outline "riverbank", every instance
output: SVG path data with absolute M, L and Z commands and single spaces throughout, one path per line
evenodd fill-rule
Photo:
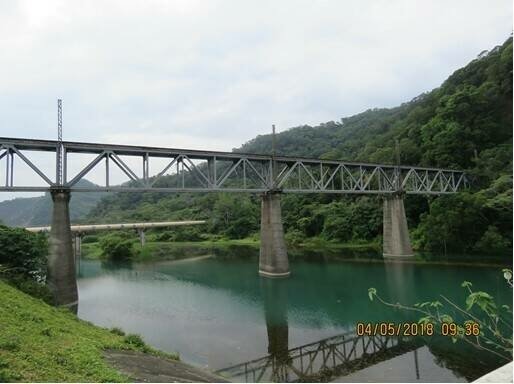
M 132 381 L 131 376 L 108 363 L 105 358 L 106 351 L 128 351 L 133 354 L 157 361 L 172 363 L 178 361 L 178 355 L 161 352 L 146 345 L 138 335 L 126 335 L 119 329 L 108 330 L 79 319 L 66 309 L 57 309 L 19 291 L 0 280 L 0 297 L 2 305 L 0 307 L 0 382 L 20 381 L 25 382 L 123 382 Z
M 143 247 L 135 241 L 133 245 L 134 252 L 133 261 L 141 262 L 146 261 L 173 260 L 183 257 L 183 251 L 193 252 L 188 256 L 197 256 L 208 253 L 214 249 L 221 250 L 225 250 L 234 247 L 247 247 L 253 249 L 258 249 L 260 245 L 259 239 L 255 237 L 240 239 L 223 239 L 196 241 L 175 241 L 171 242 L 155 241 L 147 241 Z M 326 250 L 330 252 L 344 250 L 360 252 L 379 252 L 381 245 L 377 242 L 343 243 L 335 243 L 319 238 L 309 238 L 300 243 L 288 244 L 288 248 L 293 251 L 300 249 L 311 251 L 319 251 Z M 99 242 L 82 243 L 82 257 L 88 259 L 100 259 L 103 257 L 101 247 Z
M 512 258 L 507 258 L 477 255 L 458 255 L 450 254 L 444 256 L 418 252 L 411 258 L 383 258 L 381 252 L 381 244 L 377 242 L 343 243 L 335 243 L 319 238 L 308 238 L 303 243 L 288 244 L 288 251 L 290 259 L 297 257 L 304 257 L 306 253 L 315 256 L 348 262 L 359 263 L 393 263 L 439 265 L 448 265 L 478 267 L 512 267 Z M 256 237 L 240 239 L 218 239 L 214 240 L 170 242 L 148 241 L 143 247 L 137 242 L 133 243 L 134 254 L 131 261 L 138 262 L 165 261 L 216 255 L 222 253 L 226 256 L 232 254 L 252 256 L 258 254 L 260 242 Z M 83 259 L 97 260 L 103 258 L 100 242 L 84 243 L 81 250 Z

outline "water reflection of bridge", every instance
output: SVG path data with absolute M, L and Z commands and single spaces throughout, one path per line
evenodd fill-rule
M 353 372 L 417 349 L 419 345 L 393 337 L 378 336 L 370 337 L 358 336 L 348 333 L 328 338 L 287 350 L 283 351 L 279 349 L 266 356 L 219 370 L 215 372 L 234 381 L 241 382 L 306 382 L 328 381 L 332 378 Z
M 333 378 L 351 373 L 416 349 L 419 345 L 411 341 L 395 337 L 373 336 L 375 337 L 356 336 L 352 331 L 289 349 L 289 329 L 287 311 L 288 306 L 287 281 L 274 279 L 261 279 L 261 293 L 263 300 L 268 342 L 268 355 L 249 361 L 218 370 L 216 373 L 234 381 L 243 382 L 298 382 L 328 381 Z

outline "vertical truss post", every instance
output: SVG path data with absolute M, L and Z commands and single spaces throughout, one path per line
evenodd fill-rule
M 246 171 L 246 160 L 243 160 L 243 189 L 246 189 L 247 188 Z
M 10 148 L 7 149 L 6 160 L 6 177 L 5 186 L 7 187 L 11 186 L 9 185 L 10 177 L 10 172 L 11 168 L 10 164 L 11 160 L 11 152 Z
M 212 188 L 216 188 L 217 184 L 216 165 L 216 156 L 211 157 L 213 158 L 208 158 L 207 163 L 207 173 L 211 189 Z
M 143 157 L 143 182 L 145 186 L 148 186 L 149 184 L 149 155 L 150 154 L 146 153 L 145 154 Z
M 10 187 L 13 187 L 14 175 L 14 153 L 12 152 L 10 152 Z
M 396 175 L 396 191 L 400 192 L 402 189 L 401 171 L 400 166 L 401 162 L 400 153 L 399 139 L 395 139 L 395 145 L 396 165 L 395 169 Z
M 109 187 L 110 182 L 109 179 L 109 163 L 110 155 L 108 152 L 105 157 L 105 178 L 106 187 Z
M 183 159 L 182 157 L 180 161 L 181 167 L 181 171 L 182 189 L 186 188 L 185 187 L 185 180 L 184 163 Z

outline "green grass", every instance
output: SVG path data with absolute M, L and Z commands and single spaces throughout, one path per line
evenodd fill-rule
M 260 242 L 258 238 L 254 237 L 240 239 L 223 239 L 196 241 L 179 241 L 173 242 L 151 241 L 147 241 L 143 249 L 138 242 L 134 242 L 135 255 L 132 260 L 139 261 L 166 260 L 180 258 L 179 251 L 189 248 L 190 253 L 193 254 L 197 251 L 204 254 L 213 248 L 222 249 L 234 246 L 242 246 L 259 247 Z M 343 243 L 333 242 L 320 238 L 306 238 L 300 243 L 288 246 L 292 248 L 314 249 L 351 250 L 361 251 L 374 250 L 378 251 L 382 248 L 378 241 Z M 88 243 L 82 245 L 82 257 L 89 259 L 102 259 L 102 251 L 98 243 Z
M 381 245 L 379 241 L 371 241 L 349 242 L 343 243 L 339 242 L 331 241 L 318 237 L 313 237 L 302 240 L 299 244 L 289 245 L 291 247 L 295 247 L 305 249 L 315 249 L 319 250 L 322 249 L 339 250 L 374 251 L 381 251 Z
M 0 382 L 9 381 L 40 382 L 125 382 L 131 380 L 126 376 L 121 374 L 105 362 L 102 353 L 104 349 L 128 349 L 177 359 L 177 356 L 153 350 L 145 344 L 138 335 L 125 335 L 118 329 L 111 331 L 95 326 L 88 322 L 79 319 L 66 309 L 57 309 L 46 304 L 42 301 L 31 297 L 0 281 Z
M 161 260 L 176 259 L 179 255 L 178 251 L 189 248 L 191 252 L 198 251 L 203 255 L 213 248 L 224 249 L 236 245 L 240 245 L 258 247 L 260 242 L 254 238 L 247 238 L 243 239 L 228 239 L 197 241 L 170 242 L 148 241 L 142 249 L 138 241 L 134 243 L 135 255 L 132 260 L 135 261 L 142 261 Z M 102 259 L 102 251 L 98 242 L 82 244 L 82 257 L 89 259 Z

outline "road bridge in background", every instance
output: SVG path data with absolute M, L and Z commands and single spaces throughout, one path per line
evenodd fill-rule
M 297 157 L 276 156 L 273 146 L 272 155 L 252 154 L 122 145 L 13 138 L 0 138 L 0 161 L 5 162 L 5 183 L 0 186 L 0 191 L 51 191 L 53 207 L 48 268 L 48 279 L 57 305 L 74 306 L 78 301 L 69 217 L 69 202 L 72 192 L 242 192 L 261 194 L 261 220 L 259 274 L 268 277 L 284 277 L 290 274 L 281 213 L 280 196 L 285 193 L 373 194 L 383 196 L 383 253 L 385 257 L 407 257 L 413 255 L 408 231 L 403 199 L 405 194 L 436 195 L 456 193 L 469 185 L 466 173 L 460 170 L 400 165 L 367 163 Z M 77 184 L 94 169 L 102 167 L 105 184 L 94 188 L 86 188 Z M 25 184 L 14 177 L 19 163 L 27 167 L 38 177 Z M 127 177 L 127 183 L 113 185 L 111 179 L 115 167 Z M 47 165 L 30 158 L 34 152 L 50 154 L 50 172 Z M 158 161 L 165 163 L 156 174 L 150 175 L 150 164 Z M 76 158 L 87 154 L 90 159 L 85 162 Z M 74 167 L 75 173 L 69 174 Z
M 70 225 L 70 229 L 75 238 L 75 256 L 80 258 L 82 236 L 86 233 L 91 232 L 117 230 L 135 229 L 138 233 L 140 238 L 141 246 L 145 246 L 145 229 L 171 227 L 205 224 L 207 222 L 203 220 L 198 220 L 196 221 L 183 221 L 161 222 L 129 223 L 101 224 Z M 49 233 L 51 229 L 50 225 L 41 227 L 26 227 L 25 229 L 30 232 L 37 232 Z
M 146 240 L 145 233 L 145 229 L 196 225 L 207 223 L 203 220 L 199 220 L 195 221 L 181 221 L 159 222 L 129 223 L 101 224 L 70 225 L 70 229 L 73 237 L 73 250 L 76 265 L 80 263 L 82 244 L 82 238 L 85 233 L 101 231 L 120 230 L 136 230 L 139 236 L 141 247 L 145 245 Z M 52 227 L 48 226 L 43 226 L 41 227 L 26 227 L 25 230 L 36 233 L 50 233 Z

